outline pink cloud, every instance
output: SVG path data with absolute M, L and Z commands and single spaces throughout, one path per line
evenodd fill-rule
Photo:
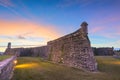
M 101 22 L 105 23 L 109 23 L 119 21 L 120 19 L 119 15 L 114 15 L 116 16 L 110 16 L 107 18 L 103 19 L 103 21 Z
M 120 18 L 119 13 L 115 12 L 107 11 L 106 9 L 104 10 L 96 11 L 96 14 L 95 12 L 94 16 L 91 21 L 93 22 L 89 22 L 95 25 L 108 24 L 110 24 L 114 22 L 120 21 Z M 101 17 L 100 18 L 100 16 L 101 16 Z
M 95 22 L 93 23 L 96 23 L 92 25 L 91 29 L 89 29 L 89 33 L 94 36 L 94 35 L 98 36 L 102 36 L 108 38 L 112 38 L 117 37 L 113 34 L 115 34 L 115 28 L 111 27 L 108 26 L 110 25 L 105 24 L 107 25 L 102 24 L 98 24 Z M 97 25 L 98 27 L 96 27 Z M 98 26 L 98 25 L 99 25 L 100 26 Z
M 89 30 L 90 34 L 95 35 L 102 36 L 108 38 L 118 38 L 119 35 L 120 37 L 120 28 L 115 25 L 114 26 L 110 26 L 106 24 L 106 26 L 102 25 L 101 26 L 103 27 L 93 27 L 90 29 Z M 119 26 L 119 25 L 118 24 L 118 26 Z
M 90 23 L 91 23 L 92 30 L 91 28 L 90 31 L 89 29 L 90 33 L 97 33 L 94 35 L 102 36 L 108 38 L 117 38 L 120 34 L 120 22 L 119 24 L 120 18 L 119 13 L 114 13 L 114 16 L 111 12 L 111 14 L 106 14 L 109 13 L 105 10 L 101 10 L 98 12 L 96 12 Z M 102 26 L 100 27 L 95 27 L 97 26 Z M 102 16 L 102 17 L 98 17 L 100 16 Z M 99 16 L 98 15 L 99 13 Z
M 90 33 L 97 33 L 103 31 L 103 29 L 106 27 L 93 27 L 90 31 Z
M 115 24 L 115 22 L 113 26 L 109 26 L 104 30 L 105 31 L 101 33 L 101 35 L 111 38 L 119 38 L 120 34 L 120 26 L 119 28 L 120 24 Z

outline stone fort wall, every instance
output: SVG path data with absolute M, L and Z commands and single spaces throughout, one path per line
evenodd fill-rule
M 12 56 L 12 57 L 0 62 L 0 80 L 10 80 L 12 78 L 15 64 L 14 61 L 15 59 L 16 61 L 16 56 Z
M 47 48 L 48 50 L 47 46 L 40 46 L 42 47 L 38 47 L 26 48 L 7 48 L 4 54 L 13 55 L 20 56 L 22 56 L 20 57 L 25 56 L 38 57 L 47 58 L 48 57 L 47 54 L 48 53 L 47 50 L 48 52 Z
M 93 71 L 97 70 L 97 64 L 94 58 L 94 56 L 90 43 L 89 39 L 87 33 L 88 35 L 87 29 L 87 25 L 89 25 L 85 22 L 81 24 L 81 28 L 78 30 L 70 34 L 57 39 L 49 42 L 47 43 L 48 49 L 49 59 L 54 62 L 57 63 L 61 63 L 71 66 L 71 67 L 82 68 L 89 71 Z
M 46 44 L 48 45 L 46 46 L 31 48 L 18 48 L 12 49 L 10 48 L 10 44 L 9 42 L 9 47 L 6 49 L 5 54 L 14 54 L 18 56 L 39 56 L 43 58 L 45 58 L 52 61 L 52 62 L 57 63 L 61 63 L 72 67 L 86 69 L 84 70 L 91 71 L 96 71 L 97 69 L 97 64 L 95 59 L 94 56 L 90 43 L 88 36 L 88 31 L 87 26 L 89 25 L 85 22 L 84 21 L 81 25 L 81 28 L 76 31 L 72 33 L 57 39 L 52 41 L 50 41 Z

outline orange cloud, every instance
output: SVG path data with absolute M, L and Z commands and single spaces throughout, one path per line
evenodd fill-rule
M 56 28 L 50 25 L 48 26 L 49 25 L 44 25 L 36 23 L 29 21 L 22 20 L 16 21 L 10 21 L 0 20 L 0 29 L 1 27 L 0 32 L 0 36 L 4 35 L 9 36 L 25 36 L 30 37 L 28 36 L 33 37 L 38 37 L 47 39 L 51 40 L 59 37 L 61 35 L 59 34 L 57 29 L 54 29 Z
M 0 20 L 0 39 L 1 37 L 0 42 L 0 46 L 7 46 L 7 43 L 10 42 L 12 43 L 12 47 L 30 47 L 32 46 L 28 46 L 29 45 L 32 45 L 37 46 L 46 45 L 48 41 L 55 39 L 59 37 L 60 37 L 60 35 L 58 31 L 54 26 L 48 25 L 39 24 L 34 22 L 22 20 L 16 21 L 12 21 Z M 0 47 L 0 51 L 4 51 L 6 47 Z M 20 45 L 18 46 L 13 46 L 15 45 Z M 22 45 L 28 45 L 27 46 L 23 46 Z

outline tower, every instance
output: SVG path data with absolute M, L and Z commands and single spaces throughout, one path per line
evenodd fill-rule
M 81 27 L 85 35 L 86 34 L 87 36 L 88 32 L 88 27 L 87 29 L 88 23 L 84 21 L 81 25 Z
M 7 48 L 10 49 L 11 47 L 11 42 L 9 42 Z

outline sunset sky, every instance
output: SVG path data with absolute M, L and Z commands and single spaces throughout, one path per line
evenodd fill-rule
M 12 47 L 29 47 L 45 45 L 47 41 L 53 40 L 66 34 L 71 33 L 75 31 L 80 28 L 80 24 L 84 21 L 86 21 L 89 25 L 88 24 L 89 32 L 89 36 L 91 43 L 92 46 L 97 47 L 111 47 L 120 48 L 120 0 L 0 0 L 0 51 L 4 51 L 9 41 L 10 42 L 12 43 Z

